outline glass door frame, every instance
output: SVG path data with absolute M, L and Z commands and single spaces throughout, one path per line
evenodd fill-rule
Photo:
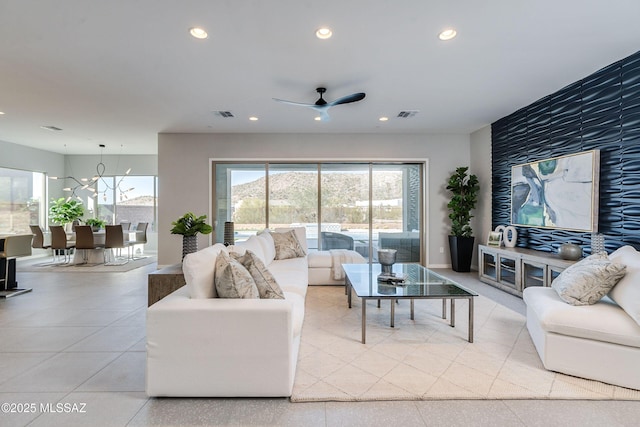
M 209 217 L 214 228 L 214 232 L 209 235 L 209 244 L 215 244 L 216 229 L 224 226 L 225 219 L 217 219 L 216 184 L 215 180 L 217 164 L 309 164 L 317 164 L 319 173 L 322 164 L 360 164 L 369 166 L 369 174 L 370 184 L 369 189 L 370 195 L 369 199 L 370 209 L 372 204 L 371 193 L 372 167 L 379 165 L 398 165 L 415 164 L 420 166 L 420 185 L 421 189 L 419 202 L 420 208 L 420 229 L 419 233 L 420 243 L 420 264 L 427 267 L 428 253 L 428 235 L 429 217 L 428 213 L 429 187 L 428 177 L 429 159 L 401 158 L 384 160 L 380 159 L 365 160 L 361 159 L 320 159 L 314 158 L 292 159 L 270 158 L 266 159 L 226 158 L 209 158 Z M 318 222 L 321 223 L 321 197 L 318 197 L 318 209 L 319 215 Z M 372 224 L 373 218 L 369 214 L 369 233 L 372 233 Z M 318 173 L 318 187 L 321 192 L 320 181 L 322 176 Z M 370 237 L 369 243 L 371 251 L 373 242 Z M 320 227 L 318 227 L 318 239 L 319 237 Z M 267 194 L 269 189 L 267 179 Z M 268 176 L 268 166 L 266 170 Z M 266 219 L 268 225 L 268 215 Z

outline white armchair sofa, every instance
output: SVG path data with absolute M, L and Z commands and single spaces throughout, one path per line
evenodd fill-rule
M 527 327 L 540 357 L 546 369 L 574 376 L 596 380 L 611 384 L 640 390 L 640 253 L 630 246 L 626 246 L 609 255 L 612 261 L 627 265 L 626 274 L 603 299 L 592 305 L 575 306 L 564 302 L 553 288 L 532 287 L 524 289 L 523 298 L 527 307 Z
M 266 235 L 258 235 L 230 248 L 217 244 L 185 257 L 183 264 L 186 285 L 149 307 L 147 311 L 147 346 L 146 391 L 149 396 L 214 397 L 289 396 L 292 390 L 304 316 L 305 297 L 308 284 L 308 267 L 307 256 L 276 261 L 273 239 Z M 238 251 L 249 249 L 261 258 L 284 292 L 285 299 L 237 299 L 215 298 L 213 278 L 216 255 L 221 251 Z M 303 248 L 306 244 L 304 229 L 295 231 Z

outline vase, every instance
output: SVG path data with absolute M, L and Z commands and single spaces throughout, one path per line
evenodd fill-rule
M 517 242 L 517 231 L 515 227 L 513 226 L 507 226 L 504 230 L 503 235 L 503 239 L 505 246 L 506 247 L 513 248 L 516 246 Z
M 380 276 L 393 276 L 392 269 L 393 264 L 396 262 L 397 249 L 378 249 L 378 260 L 381 265 L 381 271 Z
M 184 258 L 187 254 L 197 252 L 197 236 L 195 235 L 193 236 L 183 236 L 183 238 L 182 259 L 185 259 Z
M 565 243 L 560 246 L 558 253 L 562 259 L 571 260 L 579 260 L 582 256 L 582 248 L 575 244 L 569 243 Z

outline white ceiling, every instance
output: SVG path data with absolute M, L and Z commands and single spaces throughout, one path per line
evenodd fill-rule
M 107 144 L 106 154 L 156 154 L 158 132 L 364 133 L 470 133 L 609 64 L 640 50 L 640 0 L 585 1 L 581 0 L 488 0 L 484 1 L 380 0 L 251 0 L 122 0 L 100 1 L 76 0 L 0 0 L 0 112 L 0 140 L 67 154 L 98 154 L 98 144 Z M 313 110 L 273 102 L 272 97 L 313 104 L 318 86 L 327 86 L 326 100 L 332 100 L 359 91 L 368 94 L 362 102 L 332 107 L 330 122 L 315 122 Z M 458 38 L 442 43 L 436 35 L 450 25 L 458 30 Z M 187 33 L 191 26 L 205 27 L 210 38 L 197 41 Z M 331 27 L 335 36 L 322 42 L 313 32 L 323 24 Z M 414 118 L 395 118 L 401 110 L 420 110 Z M 211 113 L 216 110 L 230 110 L 236 118 L 224 119 Z M 48 124 L 64 129 L 57 133 L 40 128 Z M 377 121 L 383 115 L 391 117 L 387 123 Z M 247 120 L 252 115 L 259 117 L 257 123 Z

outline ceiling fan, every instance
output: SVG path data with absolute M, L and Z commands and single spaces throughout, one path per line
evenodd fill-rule
M 365 98 L 365 93 L 356 93 L 342 97 L 330 102 L 323 99 L 323 95 L 326 91 L 325 87 L 320 87 L 315 90 L 320 94 L 320 98 L 313 104 L 302 103 L 273 98 L 275 101 L 287 104 L 311 108 L 319 112 L 321 121 L 329 121 L 330 119 L 328 112 L 329 108 L 337 105 L 351 103 L 359 101 Z

